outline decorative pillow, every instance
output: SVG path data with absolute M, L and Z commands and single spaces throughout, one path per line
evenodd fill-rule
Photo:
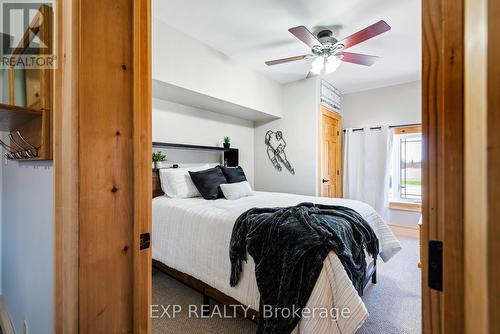
M 235 167 L 230 167 L 220 166 L 221 169 L 228 183 L 236 183 L 244 181 L 248 181 L 243 170 L 241 166 Z
M 222 197 L 222 192 L 219 185 L 227 183 L 227 181 L 222 172 L 222 170 L 218 167 L 208 169 L 204 170 L 195 172 L 191 171 L 189 173 L 194 184 L 203 197 L 203 198 L 208 200 L 212 199 L 216 199 Z
M 220 187 L 222 191 L 225 198 L 229 200 L 235 200 L 240 198 L 254 195 L 250 185 L 247 181 L 242 181 L 242 182 L 226 184 L 221 184 Z
M 207 164 L 201 166 L 181 168 L 170 168 L 160 169 L 159 171 L 161 187 L 164 193 L 168 196 L 172 198 L 185 198 L 200 197 L 201 195 L 194 184 L 189 174 L 189 171 L 197 171 L 206 169 L 209 165 Z

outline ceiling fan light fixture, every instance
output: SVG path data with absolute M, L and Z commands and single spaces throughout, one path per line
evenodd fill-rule
M 335 72 L 339 66 L 341 62 L 346 62 L 359 65 L 372 66 L 379 57 L 343 51 L 354 46 L 383 33 L 391 29 L 391 28 L 383 19 L 373 24 L 339 41 L 334 37 L 332 29 L 325 29 L 321 31 L 315 36 L 304 26 L 298 26 L 289 29 L 289 32 L 302 42 L 311 48 L 310 54 L 278 59 L 264 62 L 266 65 L 271 66 L 306 59 L 316 58 L 312 63 L 310 72 L 317 75 L 329 74 Z
M 341 60 L 335 56 L 332 56 L 328 58 L 325 63 L 325 74 L 329 74 L 335 72 L 340 65 L 341 64 Z
M 324 66 L 324 58 L 322 57 L 317 57 L 312 64 L 311 70 L 310 71 L 315 74 L 318 75 L 320 75 L 323 70 Z
M 316 58 L 314 62 L 312 63 L 311 72 L 317 75 L 333 73 L 339 66 L 341 62 L 341 60 L 334 56 L 330 56 L 332 57 L 320 57 Z

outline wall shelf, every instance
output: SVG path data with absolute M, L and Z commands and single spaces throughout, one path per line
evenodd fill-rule
M 279 118 L 278 116 L 270 114 L 250 108 L 213 97 L 165 82 L 153 79 L 152 88 L 152 94 L 154 98 L 188 106 L 211 112 L 214 112 L 230 116 L 241 119 L 257 122 L 265 122 L 275 120 Z
M 5 104 L 0 104 L 0 131 L 10 132 L 18 128 L 22 125 L 27 123 L 37 118 L 42 116 L 42 111 L 22 107 Z
M 52 160 L 52 121 L 53 99 L 53 78 L 54 70 L 50 68 L 16 67 L 11 66 L 8 71 L 9 104 L 0 104 L 0 131 L 9 132 L 9 139 L 1 140 L 2 154 L 10 160 Z M 41 5 L 26 32 L 12 55 L 14 59 L 25 52 L 29 46 L 32 39 L 36 36 L 45 43 L 47 49 L 39 54 L 52 54 L 53 48 L 53 10 L 51 6 Z M 16 84 L 16 71 L 22 71 L 23 75 L 20 79 L 24 86 L 22 90 Z M 23 103 L 31 107 L 21 107 L 16 105 L 17 97 L 22 97 Z
M 222 152 L 224 158 L 227 162 L 229 166 L 239 166 L 239 150 L 236 148 L 227 148 L 215 146 L 192 145 L 188 144 L 168 143 L 157 142 L 153 142 L 151 147 L 156 148 L 175 149 L 179 150 L 202 151 L 215 151 Z
M 166 143 L 158 142 L 153 142 L 152 144 L 153 148 L 163 148 L 176 149 L 206 151 L 238 151 L 238 149 L 234 148 L 227 148 L 215 146 L 214 146 L 192 145 L 188 144 Z

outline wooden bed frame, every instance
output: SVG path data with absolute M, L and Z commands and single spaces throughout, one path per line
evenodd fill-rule
M 152 261 L 152 267 L 164 273 L 195 290 L 202 294 L 202 300 L 203 310 L 209 310 L 210 300 L 211 300 L 227 306 L 235 307 L 236 311 L 250 320 L 257 321 L 259 314 L 258 310 L 248 308 L 233 298 L 228 296 L 220 291 L 214 288 L 200 280 L 172 268 L 154 259 Z M 376 259 L 374 259 L 368 266 L 365 277 L 364 285 L 367 286 L 370 281 L 374 284 L 377 284 L 376 267 Z M 159 174 L 158 170 L 153 169 L 152 184 L 152 194 L 153 198 L 164 194 L 161 188 Z
M 161 262 L 153 259 L 152 262 L 153 268 L 162 272 L 193 289 L 202 294 L 202 301 L 203 309 L 208 310 L 211 300 L 224 305 L 234 307 L 236 312 L 250 320 L 257 321 L 259 317 L 259 312 L 253 308 L 248 308 L 233 298 L 228 296 L 217 289 L 214 288 L 200 280 L 189 275 L 169 267 Z M 377 280 L 376 275 L 376 258 L 368 266 L 365 277 L 365 288 L 370 281 L 375 285 Z

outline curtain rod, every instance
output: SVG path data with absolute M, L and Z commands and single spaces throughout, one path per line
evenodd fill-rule
M 390 128 L 409 127 L 412 126 L 421 126 L 421 123 L 413 123 L 411 124 L 406 124 L 392 125 L 388 127 Z M 376 126 L 378 127 L 371 127 L 368 129 L 373 130 L 379 130 L 383 128 L 380 126 Z M 352 129 L 353 132 L 358 131 L 364 131 L 364 128 L 356 128 Z M 346 129 L 344 129 L 343 132 L 346 132 Z

